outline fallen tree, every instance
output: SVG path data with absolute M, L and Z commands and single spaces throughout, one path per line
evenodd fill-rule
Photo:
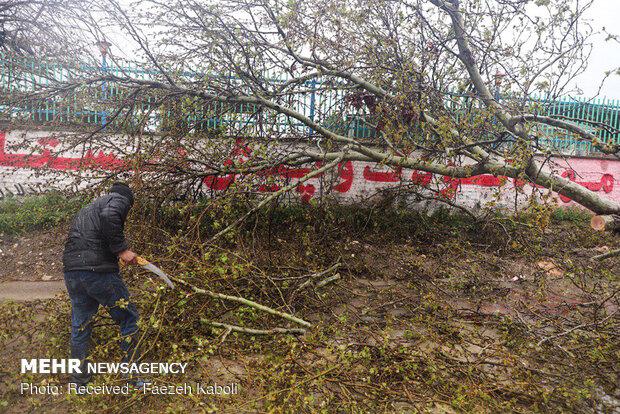
M 618 130 L 611 125 L 577 123 L 563 115 L 545 115 L 555 108 L 567 85 L 587 64 L 590 31 L 581 20 L 590 3 L 581 6 L 565 0 L 538 2 L 536 6 L 520 2 L 456 1 L 340 2 L 280 3 L 276 1 L 246 2 L 241 0 L 178 2 L 139 1 L 131 11 L 113 0 L 100 2 L 94 9 L 123 30 L 150 66 L 149 76 L 138 76 L 124 69 L 112 55 L 112 67 L 95 75 L 89 72 L 25 96 L 33 100 L 84 93 L 113 85 L 118 91 L 108 104 L 107 125 L 90 132 L 78 142 L 97 140 L 113 131 L 136 127 L 142 151 L 153 154 L 151 183 L 200 185 L 207 176 L 267 171 L 282 167 L 325 162 L 359 160 L 396 168 L 408 168 L 462 179 L 483 174 L 507 177 L 558 193 L 601 215 L 618 214 L 620 205 L 545 167 L 551 156 L 563 153 L 549 144 L 549 132 L 589 145 L 599 153 L 618 158 Z M 229 160 L 230 140 L 212 140 L 214 136 L 246 139 L 255 149 L 241 160 Z M 158 124 L 165 136 L 148 140 L 143 136 L 147 121 L 155 111 L 165 120 Z M 367 138 L 351 132 L 351 122 L 363 123 L 369 133 Z M 270 151 L 275 143 L 291 142 L 284 150 Z M 216 127 L 204 126 L 208 118 L 215 118 Z M 534 159 L 536 153 L 548 156 L 542 163 Z M 92 33 L 106 33 L 100 25 Z M 158 21 L 155 34 L 148 28 Z M 124 155 L 137 157 L 132 148 Z
M 561 100 L 571 82 L 587 65 L 590 31 L 581 18 L 591 3 L 580 5 L 567 0 L 544 1 L 533 5 L 522 2 L 421 0 L 388 2 L 332 1 L 293 2 L 228 0 L 214 1 L 138 1 L 131 9 L 113 0 L 99 0 L 86 9 L 80 2 L 66 4 L 68 16 L 77 16 L 75 47 L 91 50 L 96 42 L 101 48 L 102 60 L 83 65 L 69 65 L 71 56 L 57 49 L 63 76 L 43 69 L 47 63 L 31 56 L 19 66 L 20 81 L 1 101 L 13 119 L 22 121 L 53 101 L 53 126 L 74 122 L 73 148 L 107 147 L 116 153 L 116 170 L 106 169 L 89 157 L 74 174 L 86 177 L 88 168 L 98 170 L 102 179 L 119 176 L 132 179 L 139 190 L 162 204 L 203 195 L 204 183 L 215 177 L 258 176 L 264 190 L 256 191 L 256 179 L 226 184 L 226 195 L 239 196 L 244 204 L 258 202 L 205 237 L 198 234 L 194 239 L 209 246 L 285 193 L 299 189 L 307 180 L 332 174 L 348 161 L 363 161 L 396 171 L 404 168 L 456 179 L 487 175 L 508 178 L 530 188 L 533 199 L 540 200 L 555 192 L 600 215 L 592 221 L 596 229 L 615 230 L 620 204 L 554 172 L 552 157 L 564 154 L 551 143 L 556 135 L 580 145 L 588 145 L 603 156 L 619 158 L 617 126 L 571 118 Z M 458 207 L 451 198 L 455 190 L 443 181 L 433 183 L 419 178 L 404 190 Z M 243 298 L 188 285 L 188 290 L 217 299 L 234 300 L 309 328 L 308 321 Z M 299 333 L 299 329 L 254 330 L 206 319 L 202 322 L 233 331 L 258 334 Z M 270 173 L 303 166 L 304 173 L 292 181 L 269 177 Z M 89 109 L 97 123 L 84 125 L 74 109 L 78 103 Z M 142 67 L 133 70 L 116 55 L 123 44 L 125 56 L 132 54 Z M 67 22 L 60 20 L 55 33 L 66 33 Z M 193 227 L 200 229 L 200 221 L 210 208 L 206 206 Z M 338 280 L 335 275 L 319 283 Z

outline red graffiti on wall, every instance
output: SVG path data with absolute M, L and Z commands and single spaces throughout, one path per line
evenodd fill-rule
M 363 171 L 363 176 L 366 180 L 374 182 L 383 182 L 387 183 L 398 182 L 401 180 L 401 176 L 402 168 L 398 167 L 394 172 L 387 172 L 373 171 L 368 164 Z
M 446 197 L 450 198 L 455 196 L 460 186 L 469 185 L 485 187 L 500 187 L 504 185 L 508 178 L 504 176 L 498 176 L 498 177 L 488 174 L 484 174 L 475 176 L 463 178 L 456 178 L 444 175 L 442 181 L 445 183 L 446 187 L 439 192 Z
M 606 193 L 609 193 L 613 191 L 614 183 L 614 177 L 610 174 L 606 174 L 602 175 L 599 182 L 588 182 L 586 181 L 580 182 L 576 180 L 576 173 L 573 169 L 568 169 L 562 173 L 562 177 L 567 178 L 570 180 L 595 192 L 602 190 Z M 560 199 L 565 203 L 572 201 L 571 199 L 565 196 L 560 195 Z
M 496 177 L 492 175 L 486 174 L 465 178 L 461 178 L 460 181 L 461 185 L 474 185 L 486 187 L 501 187 L 506 182 L 507 178 L 502 176 Z
M 225 176 L 219 177 L 221 176 L 209 176 L 204 179 L 204 183 L 208 188 L 219 191 L 227 189 L 231 185 L 235 178 L 235 174 L 230 174 Z
M 520 179 L 515 179 L 517 178 L 513 179 L 513 186 L 515 187 L 522 188 L 527 184 L 528 184 L 533 187 L 540 188 L 544 188 L 544 186 L 531 182 L 527 182 Z
M 592 191 L 596 192 L 603 191 L 610 194 L 613 190 L 615 178 L 610 174 L 603 174 L 598 182 L 596 181 L 576 181 L 576 172 L 571 169 L 567 169 L 560 175 L 564 178 L 568 178 L 569 180 L 587 188 Z M 523 187 L 526 183 L 522 180 L 514 179 L 512 184 L 516 187 Z M 572 201 L 570 198 L 563 195 L 559 195 L 562 202 L 567 203 Z M 543 186 L 529 182 L 528 184 L 533 187 L 544 188 Z
M 301 200 L 304 202 L 308 202 L 310 199 L 314 194 L 316 190 L 315 186 L 311 184 L 299 184 L 296 188 L 296 192 L 302 195 Z
M 254 173 L 256 177 L 278 177 L 287 180 L 296 179 L 300 179 L 315 170 L 307 167 L 299 168 L 293 168 L 282 165 L 267 170 Z M 336 192 L 344 193 L 348 192 L 352 185 L 354 176 L 353 169 L 353 165 L 351 161 L 339 163 L 337 169 L 337 178 L 341 181 L 331 187 Z M 237 178 L 240 174 L 229 174 L 222 176 L 209 176 L 205 178 L 204 183 L 208 188 L 218 191 L 226 190 Z M 235 147 L 231 152 L 231 157 L 225 161 L 225 165 L 230 166 L 235 165 L 235 159 L 240 164 L 246 161 L 251 153 L 251 149 L 244 144 L 241 140 L 238 140 Z M 302 201 L 308 201 L 316 193 L 316 188 L 314 184 L 305 184 L 301 183 L 295 189 L 296 193 L 301 194 Z M 280 185 L 273 183 L 264 183 L 259 185 L 258 191 L 263 192 L 270 192 L 277 191 L 281 188 Z M 316 161 L 315 166 L 319 167 L 323 164 Z M 323 174 L 318 174 L 315 178 L 320 178 Z
M 338 164 L 337 175 L 338 179 L 343 180 L 331 187 L 335 192 L 345 193 L 349 191 L 353 182 L 353 166 L 351 161 Z M 283 166 L 264 171 L 255 174 L 259 176 L 267 176 L 280 177 L 286 179 L 301 179 L 314 170 L 310 168 L 300 168 L 294 169 Z M 316 187 L 312 184 L 306 184 L 300 183 L 295 189 L 297 193 L 302 195 L 302 201 L 308 201 L 316 193 Z M 277 184 L 261 184 L 258 189 L 261 192 L 271 192 L 278 191 L 281 187 Z M 321 163 L 317 162 L 315 167 L 320 167 Z M 315 178 L 320 178 L 323 174 L 318 174 Z
M 251 149 L 241 139 L 237 139 L 234 147 L 231 152 L 231 157 L 224 161 L 224 166 L 232 166 L 235 164 L 235 160 L 241 164 L 246 161 L 251 154 Z M 228 189 L 231 184 L 235 181 L 236 174 L 230 174 L 222 176 L 209 176 L 204 179 L 203 183 L 210 189 L 220 191 Z
M 54 148 L 59 145 L 59 141 L 58 140 L 54 138 L 49 138 L 45 137 L 38 140 L 38 143 L 45 148 L 50 147 Z
M 353 182 L 354 176 L 353 169 L 353 165 L 352 161 L 347 161 L 338 165 L 338 177 L 343 180 L 339 183 L 333 186 L 332 189 L 338 192 L 343 193 L 347 193 L 351 188 Z
M 124 161 L 118 158 L 111 152 L 107 154 L 102 151 L 96 153 L 89 149 L 82 157 L 61 157 L 52 153 L 49 147 L 54 147 L 58 145 L 57 139 L 42 138 L 37 141 L 43 146 L 43 150 L 41 154 L 15 154 L 7 153 L 5 149 L 6 143 L 6 133 L 0 132 L 0 166 L 6 167 L 23 168 L 33 168 L 48 167 L 53 169 L 70 170 L 75 170 L 81 168 L 97 168 L 113 170 L 116 169 L 122 169 L 125 165 Z
M 414 170 L 411 179 L 414 185 L 426 186 L 429 185 L 433 177 L 433 174 L 429 172 L 423 173 L 418 172 L 420 171 Z
M 82 168 L 98 168 L 110 170 L 117 170 L 129 168 L 126 162 L 119 158 L 112 152 L 95 151 L 89 150 L 81 157 L 63 157 L 53 153 L 60 143 L 56 138 L 42 137 L 37 142 L 42 148 L 41 154 L 30 154 L 10 153 L 6 152 L 6 134 L 0 131 L 0 167 L 33 168 L 46 167 L 54 169 L 71 170 Z M 454 178 L 446 176 L 439 176 L 437 182 L 445 187 L 437 191 L 443 196 L 449 198 L 455 196 L 461 186 L 500 187 L 508 181 L 508 177 L 484 174 L 467 178 Z M 613 191 L 615 180 L 612 174 L 603 174 L 598 181 L 578 181 L 576 172 L 570 168 L 562 172 L 562 176 L 593 191 L 609 193 Z M 279 178 L 287 180 L 301 179 L 321 165 L 319 161 L 312 167 L 307 166 L 296 168 L 281 166 L 255 174 L 259 176 Z M 370 183 L 397 183 L 403 180 L 403 169 L 399 167 L 391 171 L 376 171 L 369 165 L 365 165 L 362 176 L 364 180 Z M 335 183 L 331 190 L 341 193 L 347 193 L 351 190 L 355 177 L 352 160 L 338 164 Z M 252 152 L 251 148 L 241 140 L 237 140 L 229 158 L 224 162 L 227 167 L 241 164 L 248 160 Z M 227 190 L 239 174 L 228 174 L 223 176 L 209 176 L 203 181 L 207 187 L 217 191 Z M 427 187 L 433 180 L 434 174 L 415 170 L 411 174 L 411 184 Z M 318 191 L 315 183 L 301 183 L 295 189 L 303 201 L 307 201 Z M 263 183 L 257 189 L 262 192 L 272 192 L 281 189 L 279 184 Z M 523 187 L 526 183 L 521 180 L 513 179 L 514 187 Z M 568 197 L 560 195 L 562 202 L 567 203 L 571 201 Z M 312 179 L 320 179 L 322 175 L 318 175 Z

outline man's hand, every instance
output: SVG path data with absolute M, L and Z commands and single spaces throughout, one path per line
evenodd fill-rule
M 138 257 L 135 253 L 130 250 L 125 250 L 119 253 L 119 258 L 123 260 L 126 264 L 136 264 L 137 262 L 137 257 Z

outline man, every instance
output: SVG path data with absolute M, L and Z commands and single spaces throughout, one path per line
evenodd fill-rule
M 134 263 L 137 255 L 129 249 L 124 236 L 124 223 L 135 199 L 131 190 L 126 183 L 116 182 L 111 188 L 110 193 L 99 198 L 79 211 L 70 228 L 63 256 L 66 287 L 71 300 L 72 312 L 71 357 L 79 359 L 84 362 L 89 355 L 90 338 L 92 330 L 92 319 L 97 312 L 100 304 L 104 307 L 116 323 L 120 326 L 123 361 L 130 362 L 138 359 L 137 339 L 139 315 L 134 305 L 129 302 L 130 294 L 119 274 L 119 256 L 125 263 Z M 86 385 L 92 378 L 82 369 L 83 374 L 74 374 L 72 378 L 78 385 Z

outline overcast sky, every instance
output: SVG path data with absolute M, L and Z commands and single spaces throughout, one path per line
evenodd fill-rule
M 605 41 L 606 36 L 602 28 L 606 28 L 609 33 L 620 36 L 620 0 L 594 0 L 594 3 L 584 16 L 592 26 L 594 32 L 600 32 L 591 38 L 593 49 L 588 66 L 585 73 L 576 78 L 572 85 L 577 87 L 583 91 L 583 96 L 591 98 L 597 94 L 601 81 L 604 77 L 606 71 L 614 71 L 620 67 L 620 41 Z M 620 105 L 620 76 L 614 73 L 606 79 L 597 98 L 615 99 Z M 112 41 L 116 37 L 125 39 L 128 43 L 126 36 L 119 33 L 109 33 Z M 119 53 L 120 57 L 131 58 L 126 54 L 116 48 L 113 52 Z M 120 0 L 120 4 L 131 5 L 131 0 Z
M 620 66 L 620 43 L 613 41 L 605 41 L 605 35 L 601 33 L 593 37 L 593 49 L 589 64 L 585 73 L 578 77 L 575 81 L 576 86 L 583 90 L 585 96 L 590 97 L 594 96 L 597 92 L 600 82 L 604 75 L 605 71 L 614 70 Z M 620 0 L 595 0 L 593 6 L 588 10 L 586 17 L 590 22 L 595 32 L 601 32 L 604 26 L 608 32 L 620 36 Z M 612 74 L 605 82 L 599 96 L 614 99 L 620 104 L 620 76 Z

